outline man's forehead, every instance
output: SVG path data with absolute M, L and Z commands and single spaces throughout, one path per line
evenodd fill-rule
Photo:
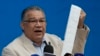
M 30 11 L 27 11 L 27 12 L 24 17 L 27 18 L 27 17 L 30 18 L 45 18 L 45 16 L 43 12 L 41 11 L 37 11 L 39 10 L 33 11 L 34 10 Z
M 27 11 L 25 14 L 25 16 L 45 16 L 44 13 L 44 12 L 36 10 L 29 10 L 31 11 Z
M 31 13 L 38 13 L 36 12 L 43 14 L 44 14 L 44 12 L 40 10 L 29 10 L 24 14 Z

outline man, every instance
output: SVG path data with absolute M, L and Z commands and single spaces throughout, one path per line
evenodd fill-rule
M 30 56 L 36 54 L 40 55 L 38 56 L 43 56 L 43 51 L 45 46 L 47 45 L 45 44 L 49 42 L 50 42 L 54 49 L 54 54 L 57 56 L 61 56 L 61 52 L 63 44 L 61 40 L 58 36 L 51 34 L 45 33 L 46 31 L 46 22 L 45 15 L 42 9 L 36 6 L 31 6 L 33 7 L 29 7 L 23 10 L 22 15 L 21 27 L 23 31 L 23 34 L 19 37 L 17 38 L 13 41 L 7 46 L 3 49 L 2 56 Z M 85 26 L 84 25 L 83 21 L 84 22 L 85 13 L 83 11 L 81 12 L 80 21 L 78 26 L 78 30 L 77 31 L 75 44 L 73 49 L 73 53 L 82 53 L 84 48 L 85 42 L 87 40 L 85 40 L 88 34 L 88 28 Z M 44 43 L 45 40 L 46 43 Z

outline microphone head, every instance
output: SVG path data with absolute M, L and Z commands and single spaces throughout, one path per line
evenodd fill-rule
M 50 44 L 50 41 L 48 45 L 45 41 L 44 43 L 47 45 L 44 47 L 44 56 L 57 56 L 53 54 L 54 52 L 53 46 Z
M 84 54 L 80 53 L 75 53 L 74 56 L 84 56 Z
M 33 54 L 30 56 L 40 56 L 37 54 Z
M 67 53 L 63 56 L 74 56 L 72 54 L 68 53 Z
M 54 51 L 54 50 L 50 43 L 50 41 L 48 46 L 47 44 L 44 48 L 44 53 L 52 53 L 53 55 Z

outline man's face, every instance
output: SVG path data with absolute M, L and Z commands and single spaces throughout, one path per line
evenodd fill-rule
M 37 43 L 42 41 L 44 35 L 46 30 L 46 22 L 44 13 L 42 11 L 34 10 L 30 10 L 26 12 L 24 18 L 23 23 L 22 21 L 21 26 L 26 36 L 31 40 Z

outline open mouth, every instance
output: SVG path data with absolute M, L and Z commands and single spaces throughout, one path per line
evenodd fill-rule
M 34 32 L 38 33 L 43 31 L 41 30 L 35 30 Z

